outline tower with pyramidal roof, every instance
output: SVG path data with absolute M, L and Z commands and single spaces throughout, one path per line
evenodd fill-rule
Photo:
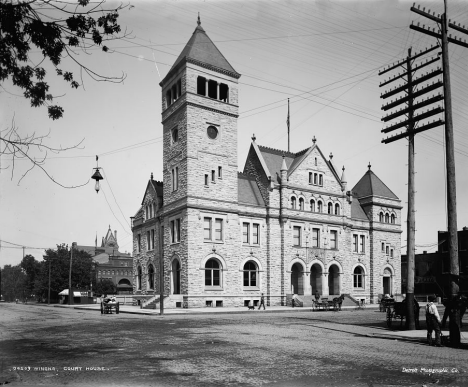
M 163 278 L 165 307 L 208 307 L 243 306 L 251 302 L 258 303 L 263 292 L 268 305 L 288 305 L 294 293 L 300 305 L 311 305 L 313 295 L 331 299 L 346 294 L 345 302 L 376 302 L 380 294 L 400 292 L 400 255 L 401 207 L 399 199 L 370 169 L 352 190 L 348 189 L 344 166 L 341 171 L 335 166 L 332 154 L 325 158 L 314 137 L 310 146 L 296 154 L 258 145 L 254 134 L 243 172 L 238 172 L 237 157 L 238 81 L 240 76 L 208 36 L 198 17 L 197 25 L 186 46 L 160 84 L 162 93 L 163 159 L 163 182 L 155 182 L 151 176 L 140 207 L 131 222 L 134 239 L 134 301 L 146 308 L 157 308 L 160 301 L 160 278 Z

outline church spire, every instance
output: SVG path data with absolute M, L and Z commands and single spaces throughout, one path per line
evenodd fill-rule
M 200 18 L 200 14 L 198 11 L 198 16 L 197 25 L 200 26 L 201 24 Z

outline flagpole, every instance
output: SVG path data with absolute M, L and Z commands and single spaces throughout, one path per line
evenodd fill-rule
M 288 137 L 288 152 L 290 152 L 290 119 L 289 102 L 289 97 L 288 100 L 288 114 L 287 121 Z

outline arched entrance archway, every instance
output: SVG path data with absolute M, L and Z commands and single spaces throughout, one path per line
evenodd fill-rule
M 392 293 L 392 273 L 389 268 L 385 268 L 382 279 L 383 294 L 387 294 L 391 295 Z
M 318 264 L 313 264 L 311 268 L 310 278 L 310 282 L 312 295 L 314 295 L 318 291 L 321 296 L 323 292 L 322 283 L 322 269 L 320 265 Z
M 329 295 L 340 295 L 340 271 L 337 265 L 333 264 L 329 267 L 328 280 Z
M 181 268 L 180 267 L 180 263 L 178 259 L 174 259 L 172 263 L 171 271 L 172 281 L 172 294 L 180 294 L 181 282 L 180 276 L 180 272 Z
M 291 271 L 291 290 L 293 294 L 302 295 L 304 295 L 303 268 L 302 264 L 296 263 L 292 266 Z

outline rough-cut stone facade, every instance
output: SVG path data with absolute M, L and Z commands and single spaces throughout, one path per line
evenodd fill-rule
M 160 294 L 160 267 L 163 260 L 165 307 L 243 306 L 249 300 L 258 301 L 263 292 L 269 305 L 285 305 L 287 296 L 293 293 L 310 298 L 316 291 L 325 296 L 345 294 L 374 303 L 379 293 L 400 293 L 400 259 L 401 206 L 398 198 L 369 170 L 353 190 L 348 190 L 344 173 L 340 177 L 331 159 L 324 157 L 314 138 L 312 146 L 296 154 L 258 146 L 254 137 L 242 174 L 238 174 L 237 156 L 238 74 L 228 65 L 221 67 L 225 60 L 201 28 L 197 27 L 191 40 L 203 39 L 205 56 L 179 59 L 161 83 L 163 100 L 162 113 L 164 143 L 163 160 L 163 184 L 150 182 L 140 209 L 132 220 L 134 239 L 134 296 L 137 303 L 156 297 Z M 200 81 L 217 88 L 216 97 L 200 88 Z M 143 209 L 153 202 L 157 207 L 152 217 L 145 216 Z M 147 230 L 154 230 L 154 247 L 146 245 Z M 223 100 L 218 98 L 221 88 L 226 88 L 229 96 Z M 382 221 L 382 215 L 392 216 L 393 223 Z M 177 84 L 176 97 L 166 98 Z M 216 128 L 216 138 L 209 134 L 208 127 Z M 154 270 L 153 283 L 150 283 L 150 265 Z

